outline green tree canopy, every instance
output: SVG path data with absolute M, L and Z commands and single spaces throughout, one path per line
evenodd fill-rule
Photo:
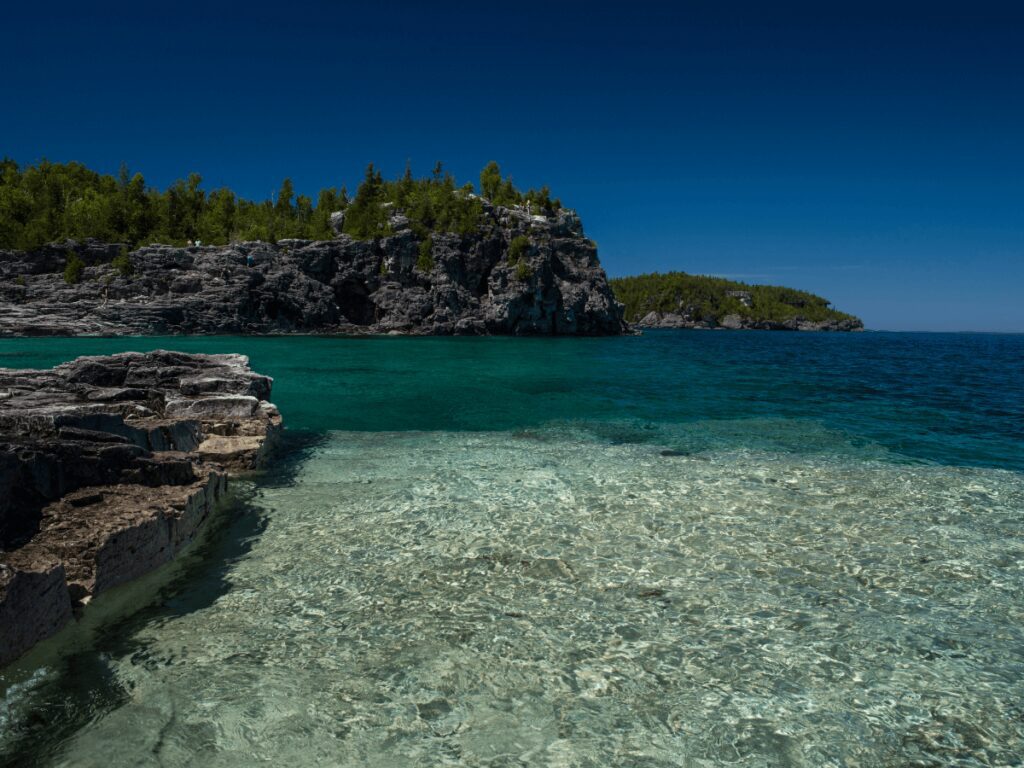
M 709 276 L 693 275 L 681 272 L 656 273 L 613 279 L 609 281 L 617 299 L 625 305 L 625 320 L 635 322 L 651 311 L 689 314 L 692 318 L 719 321 L 729 313 L 758 320 L 781 322 L 798 316 L 811 321 L 849 319 L 853 316 L 832 309 L 826 299 L 807 292 L 781 286 L 755 285 Z
M 204 191 L 200 174 L 192 173 L 161 190 L 147 186 L 143 176 L 122 165 L 116 176 L 99 174 L 74 161 L 65 164 L 43 161 L 23 168 L 9 158 L 0 161 L 0 247 L 30 250 L 52 241 L 93 238 L 136 246 L 157 242 L 180 244 L 197 239 L 209 244 L 224 244 L 233 240 L 324 239 L 334 236 L 329 220 L 332 213 L 345 209 L 344 232 L 362 239 L 388 235 L 389 214 L 400 211 L 407 216 L 413 229 L 423 238 L 434 232 L 469 233 L 482 222 L 484 208 L 471 183 L 460 186 L 439 161 L 426 178 L 415 178 L 409 164 L 400 178 L 387 182 L 371 163 L 351 202 L 344 187 L 321 189 L 316 199 L 296 193 L 291 178 L 285 178 L 273 200 L 254 201 L 241 198 L 227 188 Z M 561 206 L 545 186 L 522 194 L 494 161 L 479 174 L 482 195 L 496 205 L 529 205 L 533 213 L 552 213 Z

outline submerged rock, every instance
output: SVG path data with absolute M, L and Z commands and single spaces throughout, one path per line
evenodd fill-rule
M 74 608 L 97 594 L 139 576 L 171 559 L 194 538 L 227 487 L 226 475 L 258 466 L 280 429 L 282 417 L 269 401 L 272 379 L 252 372 L 244 355 L 196 355 L 159 351 L 77 359 L 48 371 L 0 369 L 0 553 L 0 665 L 6 664 L 67 624 Z
M 598 260 L 596 245 L 584 237 L 578 215 L 565 209 L 549 217 L 530 215 L 525 209 L 486 205 L 481 223 L 471 234 L 432 234 L 428 251 L 421 253 L 422 239 L 408 227 L 408 219 L 397 213 L 390 218 L 391 235 L 363 242 L 342 234 L 329 241 L 283 240 L 277 243 L 245 242 L 224 246 L 182 247 L 151 245 L 128 253 L 132 274 L 120 274 L 110 263 L 123 247 L 90 241 L 54 244 L 31 253 L 0 250 L 0 336 L 291 333 L 544 334 L 608 335 L 626 332 L 622 306 L 617 303 Z M 69 254 L 78 254 L 86 265 L 80 283 L 66 284 L 62 271 Z M 511 241 L 525 235 L 531 244 L 526 254 L 513 262 L 508 256 Z M 331 219 L 340 228 L 342 215 Z

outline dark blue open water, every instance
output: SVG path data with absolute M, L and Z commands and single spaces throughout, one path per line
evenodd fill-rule
M 243 484 L 207 541 L 169 569 L 97 602 L 79 625 L 1 674 L 0 764 L 21 765 L 700 765 L 1020 765 L 1024 744 L 1024 336 L 1004 335 L 653 332 L 616 339 L 232 338 L 0 340 L 0 367 L 46 367 L 79 355 L 159 348 L 248 354 L 255 369 L 275 377 L 274 396 L 291 430 L 291 452 L 261 479 Z

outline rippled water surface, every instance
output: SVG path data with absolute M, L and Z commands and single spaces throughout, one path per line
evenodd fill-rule
M 758 766 L 1019 765 L 1024 754 L 1024 338 L 877 334 L 834 336 L 666 332 L 611 340 L 405 339 L 193 339 L 0 341 L 0 365 L 49 365 L 79 354 L 159 347 L 250 353 L 254 367 L 277 377 L 274 396 L 292 428 L 289 452 L 262 478 L 240 485 L 206 540 L 173 566 L 96 602 L 76 626 L 1 674 L 0 764 L 82 766 L 374 765 L 379 766 Z

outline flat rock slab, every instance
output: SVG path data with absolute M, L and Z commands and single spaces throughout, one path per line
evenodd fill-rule
M 213 435 L 208 437 L 198 446 L 196 453 L 206 461 L 230 468 L 237 467 L 244 467 L 250 456 L 262 449 L 265 437 L 258 435 L 251 435 L 227 436 Z

